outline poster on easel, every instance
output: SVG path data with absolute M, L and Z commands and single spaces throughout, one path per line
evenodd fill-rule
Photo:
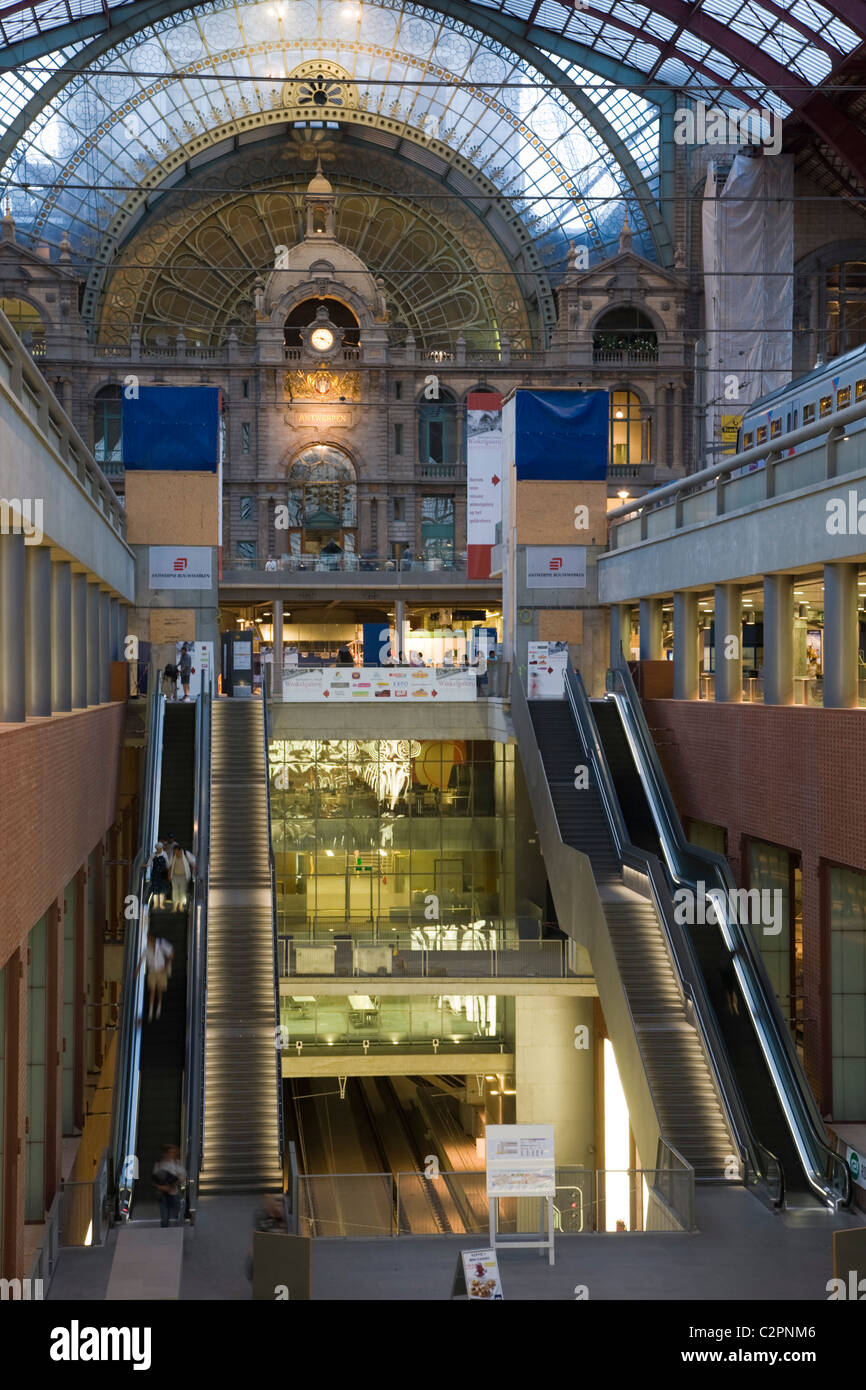
M 504 1301 L 496 1251 L 491 1248 L 461 1251 L 457 1260 L 457 1266 L 452 1286 L 451 1299 L 464 1298 L 471 1300 Z

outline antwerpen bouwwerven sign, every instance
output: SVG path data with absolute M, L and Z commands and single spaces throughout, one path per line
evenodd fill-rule
M 149 556 L 149 589 L 194 590 L 210 589 L 212 585 L 212 548 L 205 546 L 177 547 L 162 546 L 151 546 Z
M 526 546 L 526 588 L 586 588 L 586 546 Z

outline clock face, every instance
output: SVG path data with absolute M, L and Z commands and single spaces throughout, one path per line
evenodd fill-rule
M 318 351 L 323 352 L 327 351 L 333 346 L 334 340 L 334 335 L 330 328 L 324 327 L 317 327 L 312 332 L 310 336 L 310 341 L 313 348 Z

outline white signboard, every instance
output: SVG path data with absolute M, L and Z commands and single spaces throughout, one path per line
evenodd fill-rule
M 234 672 L 252 670 L 252 640 L 248 641 L 234 642 L 232 652 L 232 663 Z
M 545 1124 L 516 1124 L 512 1125 L 488 1125 L 485 1130 L 487 1165 L 487 1196 L 492 1197 L 554 1197 L 556 1188 L 554 1149 L 554 1126 Z
M 289 702 L 306 702 L 349 703 L 381 701 L 413 703 L 471 702 L 477 697 L 476 674 L 472 669 L 450 668 L 369 667 L 285 668 L 283 678 L 283 700 Z
M 526 546 L 526 587 L 531 588 L 546 588 L 561 589 L 586 587 L 586 546 Z
M 568 660 L 568 644 L 559 642 L 535 641 L 528 644 L 527 665 L 527 694 L 529 699 L 539 699 L 562 698 L 564 693 L 564 675 Z
M 149 588 L 157 590 L 165 589 L 179 591 L 210 589 L 212 585 L 212 551 L 210 547 L 182 547 L 150 546 L 149 551 Z
M 496 539 L 496 526 L 501 521 L 502 465 L 501 397 L 495 393 L 476 393 L 469 396 L 467 414 L 467 545 L 471 548 L 477 546 L 492 546 Z

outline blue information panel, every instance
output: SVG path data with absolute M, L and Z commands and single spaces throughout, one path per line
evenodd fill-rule
M 569 390 L 539 391 L 517 390 L 515 397 L 515 465 L 517 480 L 606 480 L 609 428 L 609 392 L 600 390 L 587 391 Z
M 136 399 L 123 399 L 122 422 L 123 463 L 126 470 L 216 471 L 219 457 L 219 427 L 221 392 L 217 387 L 180 387 L 142 386 Z

